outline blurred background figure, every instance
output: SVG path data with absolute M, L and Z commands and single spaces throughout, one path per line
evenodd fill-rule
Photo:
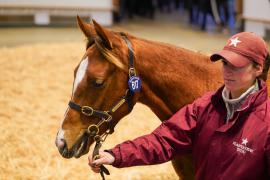
M 26 26 L 74 26 L 74 17 L 78 14 L 84 18 L 93 18 L 103 25 L 107 26 L 111 26 L 115 23 L 123 22 L 128 24 L 133 19 L 139 18 L 159 21 L 160 17 L 171 19 L 180 19 L 180 23 L 191 24 L 190 28 L 199 29 L 203 31 L 227 34 L 233 34 L 237 32 L 249 29 L 265 36 L 270 23 L 270 9 L 269 0 L 262 0 L 255 3 L 251 0 L 165 0 L 107 0 L 97 3 L 97 0 L 88 1 L 86 0 L 81 0 L 76 3 L 68 0 L 50 1 L 41 0 L 37 2 L 33 0 L 22 1 L 16 0 L 12 1 L 2 0 L 0 3 L 0 26 L 15 26 L 19 25 Z M 255 9 L 260 9 L 260 11 L 255 11 Z
M 211 24 L 211 22 L 214 22 L 219 30 L 224 33 L 227 34 L 235 32 L 235 0 L 191 0 L 186 2 L 189 15 L 189 23 L 191 24 L 198 25 L 202 31 L 207 30 L 207 25 Z
M 159 21 L 161 17 L 169 19 L 179 19 L 178 23 L 183 23 L 190 24 L 192 29 L 199 29 L 206 32 L 227 34 L 230 35 L 243 30 L 253 31 L 265 37 L 270 25 L 270 4 L 269 0 L 252 1 L 253 0 L 165 0 L 105 0 L 101 2 L 94 0 L 82 0 L 75 2 L 67 0 L 51 1 L 41 0 L 37 2 L 33 0 L 22 1 L 16 0 L 12 1 L 2 0 L 0 3 L 0 26 L 15 26 L 19 25 L 26 26 L 70 26 L 76 24 L 74 21 L 77 14 L 84 18 L 93 18 L 103 25 L 107 26 L 111 26 L 115 23 L 123 22 L 124 23 L 130 23 L 132 19 L 140 18 Z
M 135 15 L 152 19 L 154 19 L 155 10 L 156 6 L 154 2 L 156 1 L 152 0 L 143 0 L 139 1 L 133 0 L 114 0 L 114 6 L 117 6 L 116 10 L 114 14 L 114 18 L 116 22 L 120 22 L 121 21 L 126 17 L 130 19 L 132 19 Z
M 228 28 L 230 32 L 230 34 L 234 34 L 236 33 L 235 30 L 235 20 L 236 16 L 235 18 L 236 15 L 235 2 L 236 4 L 235 0 L 227 0 L 228 18 Z
M 131 19 L 133 19 L 135 15 L 136 16 L 137 16 L 150 19 L 154 19 L 157 12 L 157 11 L 161 13 L 170 13 L 174 10 L 178 10 L 183 2 L 180 1 L 182 0 L 165 0 L 167 1 L 161 0 L 142 0 L 138 1 L 134 0 L 114 0 L 114 6 L 116 6 L 114 16 L 115 22 L 119 22 L 126 18 Z

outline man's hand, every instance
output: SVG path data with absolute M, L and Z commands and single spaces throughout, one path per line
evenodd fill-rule
M 103 165 L 108 165 L 112 164 L 115 160 L 115 159 L 110 153 L 102 151 L 99 151 L 99 158 L 95 160 L 92 159 L 92 155 L 91 155 L 88 157 L 89 163 L 88 163 L 91 168 L 91 170 L 95 172 L 95 173 L 99 173 L 100 171 L 100 166 Z

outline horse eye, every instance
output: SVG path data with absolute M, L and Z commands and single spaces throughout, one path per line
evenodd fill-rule
M 95 80 L 91 83 L 96 87 L 100 87 L 104 84 L 104 80 L 98 79 Z

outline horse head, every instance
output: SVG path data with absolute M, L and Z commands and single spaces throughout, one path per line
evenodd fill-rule
M 87 42 L 86 51 L 79 64 L 74 71 L 74 77 L 73 88 L 70 102 L 59 130 L 56 139 L 56 145 L 61 155 L 66 158 L 74 157 L 78 158 L 88 152 L 90 145 L 94 142 L 94 138 L 105 136 L 113 131 L 113 128 L 121 118 L 129 113 L 135 103 L 137 94 L 129 91 L 127 83 L 129 79 L 129 68 L 128 49 L 125 41 L 120 34 L 109 30 L 102 27 L 93 20 L 91 24 L 87 24 L 77 17 L 78 24 L 81 30 L 87 38 Z

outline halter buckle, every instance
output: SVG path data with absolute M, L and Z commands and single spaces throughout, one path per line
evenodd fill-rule
M 102 140 L 101 136 L 97 135 L 95 137 L 94 135 L 94 140 L 97 142 L 101 142 Z
M 103 120 L 108 123 L 109 122 L 112 120 L 112 115 L 109 114 L 109 111 L 106 111 L 104 112 L 107 116 L 106 120 L 104 117 Z
M 129 77 L 136 76 L 136 73 L 135 68 L 131 67 L 130 69 L 129 67 Z
M 87 129 L 87 132 L 91 135 L 95 136 L 96 135 L 99 133 L 99 127 L 97 125 L 93 124 L 94 125 L 90 125 Z
M 87 106 L 83 106 L 81 109 L 82 114 L 86 115 L 87 116 L 92 116 L 94 111 L 92 107 Z

